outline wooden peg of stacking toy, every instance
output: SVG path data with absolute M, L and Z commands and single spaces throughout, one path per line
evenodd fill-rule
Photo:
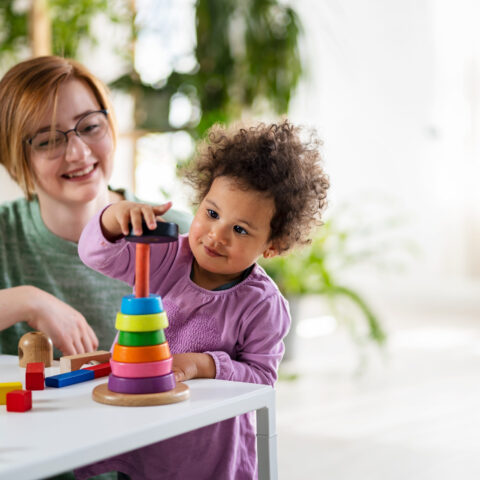
M 18 354 L 20 367 L 26 367 L 28 363 L 40 362 L 44 363 L 45 367 L 51 367 L 53 360 L 53 345 L 51 339 L 42 332 L 36 331 L 32 332 L 28 332 L 21 337 L 18 344 Z
M 135 266 L 135 294 L 123 297 L 120 311 L 117 315 L 115 327 L 119 332 L 117 341 L 114 346 L 110 363 L 112 372 L 109 376 L 108 383 L 95 387 L 92 393 L 93 399 L 98 402 L 112 405 L 131 406 L 140 406 L 169 404 L 183 401 L 189 398 L 189 387 L 182 383 L 176 383 L 172 369 L 173 359 L 163 330 L 168 327 L 168 319 L 159 295 L 150 295 L 149 290 L 150 262 L 150 243 L 164 243 L 178 240 L 178 225 L 170 223 L 157 222 L 157 229 L 149 230 L 143 223 L 143 235 L 137 237 L 132 233 L 126 237 L 127 241 L 136 243 Z
M 149 230 L 144 221 L 142 224 L 142 235 L 138 236 L 134 235 L 132 228 L 130 235 L 126 236 L 126 241 L 136 243 L 135 285 L 135 291 L 136 297 L 149 297 L 150 260 L 150 243 L 166 243 L 178 240 L 178 225 L 170 222 L 157 222 L 157 227 L 153 230 Z

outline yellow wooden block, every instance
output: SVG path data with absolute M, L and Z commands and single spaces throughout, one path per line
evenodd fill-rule
M 7 382 L 5 383 L 0 383 L 0 405 L 6 405 L 6 395 L 11 391 L 17 390 L 21 390 L 23 389 L 22 384 L 21 382 Z

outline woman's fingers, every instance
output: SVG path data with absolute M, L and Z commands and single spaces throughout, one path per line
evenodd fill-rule
M 54 341 L 54 345 L 61 351 L 64 356 L 77 354 L 78 353 L 73 340 L 70 338 L 66 338 L 65 341 L 62 341 L 55 344 L 55 342 Z
M 71 355 L 89 352 L 96 351 L 98 347 L 98 339 L 95 333 L 82 314 L 67 304 L 48 293 L 39 289 L 34 289 L 35 307 L 33 316 L 29 321 L 29 326 L 36 330 L 42 331 L 50 337 L 55 347 L 59 349 L 64 355 Z
M 88 352 L 92 352 L 97 350 L 98 346 L 98 340 L 96 340 L 96 337 L 93 331 L 89 325 L 87 325 L 83 334 L 81 338 L 83 346 L 85 353 Z
M 84 347 L 82 342 L 82 338 L 80 336 L 76 336 L 73 340 L 73 345 L 75 349 L 75 354 L 82 354 L 89 350 L 86 350 Z

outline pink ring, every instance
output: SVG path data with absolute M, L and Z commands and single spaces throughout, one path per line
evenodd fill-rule
M 120 362 L 110 359 L 110 363 L 112 372 L 116 377 L 133 378 L 152 377 L 165 375 L 171 372 L 173 357 L 171 356 L 164 360 L 151 362 L 133 363 Z

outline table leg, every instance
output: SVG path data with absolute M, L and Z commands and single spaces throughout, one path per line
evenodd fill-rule
M 258 465 L 258 476 L 259 480 L 277 480 L 278 476 L 277 465 L 277 440 L 276 425 L 275 402 L 275 393 L 272 389 L 272 394 L 268 405 L 256 411 L 257 425 L 257 443 Z

